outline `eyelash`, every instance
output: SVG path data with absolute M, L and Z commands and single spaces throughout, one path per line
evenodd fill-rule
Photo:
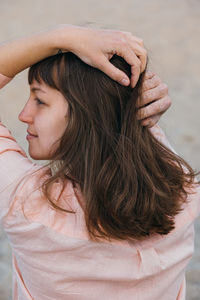
M 35 98 L 35 102 L 36 100 L 38 105 L 41 105 L 46 104 L 39 99 L 40 98 Z

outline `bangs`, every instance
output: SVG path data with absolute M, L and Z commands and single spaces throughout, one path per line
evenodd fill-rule
M 60 90 L 58 80 L 58 74 L 61 72 L 60 68 L 62 64 L 63 56 L 62 54 L 57 54 L 57 55 L 50 57 L 44 59 L 33 65 L 29 68 L 28 75 L 28 81 L 29 85 L 32 84 L 35 79 L 40 84 L 43 82 L 52 88 L 57 89 L 55 90 Z

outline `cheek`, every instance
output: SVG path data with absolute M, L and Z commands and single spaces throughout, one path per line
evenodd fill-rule
M 55 146 L 58 146 L 59 142 L 58 141 L 62 136 L 67 126 L 67 117 L 66 119 L 67 111 L 67 107 L 66 105 L 61 107 L 60 106 L 54 107 L 51 109 L 44 111 L 35 118 L 34 126 L 36 131 L 38 135 L 38 141 L 37 141 L 40 151 L 44 151 L 46 153 L 53 149 L 55 149 Z
M 47 130 L 44 130 L 44 132 L 40 132 L 40 136 L 36 139 L 29 142 L 29 154 L 33 159 L 38 160 L 46 160 L 51 159 L 51 157 L 53 153 L 56 149 L 58 147 L 59 143 L 56 143 L 57 139 L 57 136 L 53 135 L 52 132 L 47 132 Z
M 63 112 L 65 112 L 64 109 L 62 113 L 60 112 L 57 116 L 57 117 L 55 116 L 54 122 L 52 124 L 51 128 L 54 138 L 58 138 L 60 139 L 64 133 L 66 129 L 67 125 L 67 119 L 66 115 L 67 111 L 65 114 Z
M 64 117 L 60 119 L 61 118 L 58 118 L 54 117 L 53 121 L 49 122 L 49 126 L 44 126 L 46 127 L 41 128 L 40 140 L 43 145 L 45 149 L 49 150 L 53 148 L 54 149 L 59 145 L 59 141 L 63 135 L 65 131 L 67 124 L 66 120 Z

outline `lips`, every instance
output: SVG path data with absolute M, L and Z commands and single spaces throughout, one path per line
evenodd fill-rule
M 27 133 L 31 136 L 37 137 L 38 136 L 32 133 L 28 130 L 27 129 Z

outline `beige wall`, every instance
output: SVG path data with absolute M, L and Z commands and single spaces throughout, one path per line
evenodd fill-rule
M 200 169 L 200 83 L 200 0 L 194 0 L 104 0 L 59 0 L 55 1 L 49 0 L 36 0 L 32 1 L 24 0 L 0 0 L 0 41 L 4 41 L 46 28 L 55 24 L 63 23 L 82 24 L 90 23 L 111 28 L 117 28 L 131 32 L 143 38 L 149 53 L 151 69 L 157 72 L 168 85 L 173 104 L 170 110 L 163 118 L 160 124 L 166 131 L 170 141 L 176 150 L 194 167 Z M 17 76 L 9 86 L 2 90 L 0 94 L 1 104 L 1 118 L 11 130 L 21 145 L 26 149 L 25 131 L 26 127 L 17 121 L 17 115 L 28 97 L 27 72 L 25 71 Z M 188 299 L 198 299 L 200 293 L 195 282 L 200 282 L 200 265 L 200 260 L 197 253 L 188 271 Z M 1 241 L 5 247 L 1 249 L 4 263 L 8 258 L 5 254 L 7 247 L 5 238 L 1 235 Z M 0 279 L 5 278 L 5 263 L 2 268 L 0 264 Z M 8 289 L 1 281 L 0 286 L 0 294 L 3 295 L 3 290 Z M 200 248 L 198 241 L 196 247 Z M 6 280 L 10 280 L 9 274 Z M 197 292 L 197 298 L 194 297 Z M 0 299 L 7 300 L 7 298 Z

